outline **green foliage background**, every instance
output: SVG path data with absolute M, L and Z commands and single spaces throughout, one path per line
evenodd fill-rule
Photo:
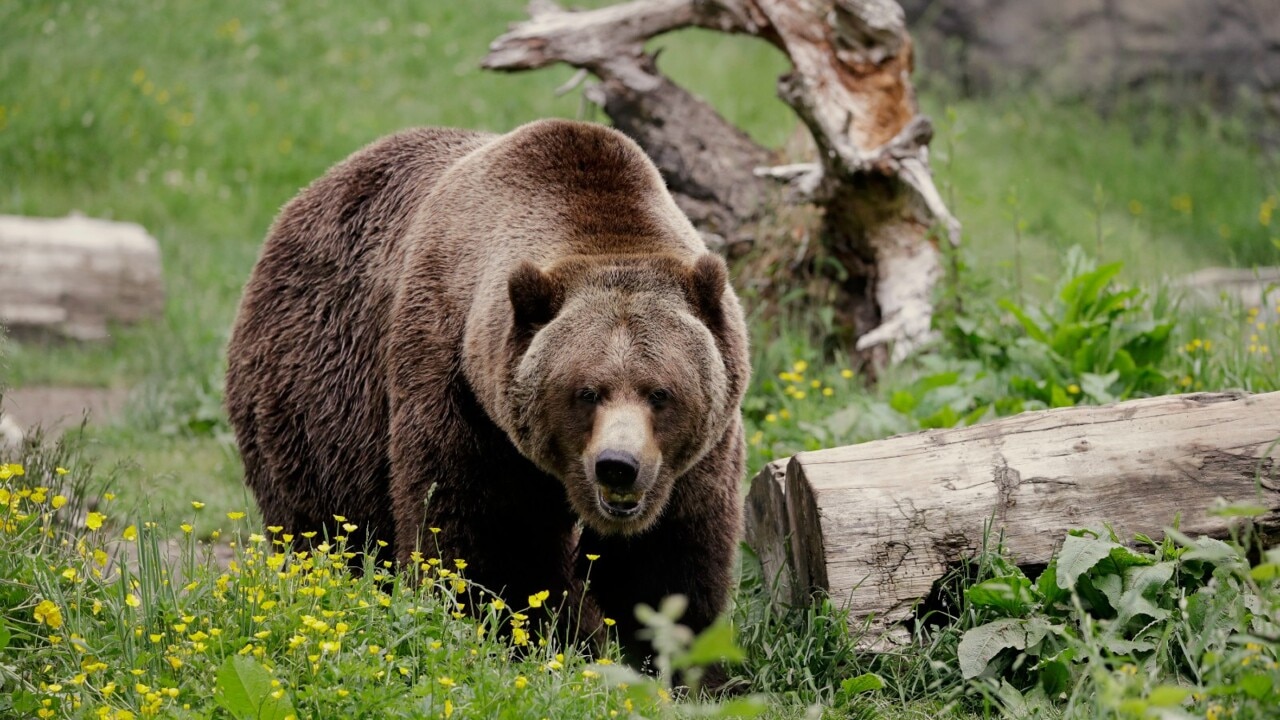
M 223 349 L 239 295 L 276 209 L 329 166 L 381 135 L 412 125 L 441 124 L 502 131 L 544 115 L 606 120 L 576 94 L 553 95 L 572 72 L 560 67 L 510 77 L 477 69 L 489 42 L 523 14 L 523 0 L 424 2 L 106 0 L 99 2 L 0 2 L 0 212 L 58 217 L 72 211 L 141 223 L 160 240 L 169 295 L 163 319 L 115 332 L 112 343 L 91 347 L 9 342 L 0 361 L 0 386 L 83 385 L 131 388 L 127 416 L 67 438 L 82 473 L 114 483 L 122 504 L 144 514 L 164 538 L 189 521 L 194 537 L 210 539 L 229 513 L 251 509 L 221 406 Z M 1275 390 L 1280 379 L 1275 293 L 1266 307 L 1200 306 L 1183 301 L 1161 278 L 1219 264 L 1243 266 L 1280 262 L 1280 166 L 1230 114 L 1209 109 L 1173 111 L 1145 96 L 1122 101 L 1105 117 L 1083 104 L 1053 101 L 1028 92 L 968 99 L 923 76 L 921 102 L 938 127 L 931 155 L 940 187 L 965 226 L 964 249 L 947 260 L 954 271 L 939 296 L 938 341 L 929 352 L 885 373 L 872 388 L 823 342 L 831 315 L 789 293 L 779 307 L 765 308 L 746 277 L 735 278 L 752 314 L 755 378 L 746 404 L 751 467 L 803 450 L 855 442 L 922 428 L 966 424 L 1025 410 L 1189 390 Z M 985 714 L 1014 696 L 967 682 L 929 657 L 958 658 L 959 634 L 941 635 L 920 655 L 871 661 L 853 651 L 839 609 L 829 604 L 780 614 L 763 610 L 746 582 L 738 628 L 750 656 L 744 674 L 799 708 L 818 698 L 848 717 L 870 712 L 932 716 L 966 687 L 962 710 Z M 685 31 L 654 40 L 661 67 L 768 146 L 782 146 L 798 129 L 794 116 L 774 97 L 773 78 L 786 70 L 785 57 L 754 39 Z M 1127 717 L 1121 703 L 1169 680 L 1161 671 L 1116 685 L 1124 690 L 1097 714 Z M 885 692 L 864 703 L 872 670 L 887 680 Z M 966 618 L 976 628 L 986 616 L 988 596 Z M 1099 655 L 1099 678 L 1124 665 Z M 1027 674 L 1005 678 L 1022 694 Z M 206 503 L 205 513 L 189 514 L 192 499 Z M 1007 653 L 988 660 L 1026 663 Z

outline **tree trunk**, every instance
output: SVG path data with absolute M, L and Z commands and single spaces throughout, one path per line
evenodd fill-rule
M 483 66 L 513 72 L 563 62 L 593 73 L 602 81 L 587 90 L 587 97 L 603 107 L 618 127 L 636 139 L 662 171 L 678 202 L 715 246 L 755 241 L 756 222 L 783 202 L 812 203 L 822 209 L 822 239 L 829 253 L 844 266 L 837 312 L 856 340 L 856 350 L 876 359 L 901 359 L 930 336 L 932 288 L 940 275 L 939 255 L 929 231 L 938 225 L 951 243 L 959 242 L 959 225 L 947 210 L 932 181 L 926 154 L 932 127 L 918 112 L 910 81 L 912 53 L 900 6 L 890 0 L 638 0 L 591 11 L 569 12 L 546 0 L 531 2 L 530 18 L 493 42 Z M 794 69 L 779 80 L 779 93 L 811 131 L 818 150 L 817 162 L 768 167 L 775 158 L 697 98 L 662 75 L 643 47 L 647 39 L 688 25 L 757 36 L 777 46 L 791 59 Z
M 1143 399 L 1104 407 L 1081 407 L 1032 412 L 973 427 L 922 432 L 848 447 L 799 454 L 788 462 L 785 481 L 785 526 L 761 527 L 783 518 L 749 509 L 753 533 L 747 540 L 761 557 L 784 557 L 795 577 L 792 601 L 804 602 L 813 591 L 828 593 L 836 604 L 852 608 L 851 622 L 859 626 L 870 618 L 870 641 L 902 639 L 897 624 L 912 617 L 916 603 L 927 596 L 936 581 L 980 549 L 988 522 L 992 538 L 999 536 L 1020 565 L 1047 564 L 1068 529 L 1109 525 L 1124 539 L 1141 532 L 1156 538 L 1179 518 L 1182 533 L 1224 536 L 1232 520 L 1207 512 L 1219 500 L 1263 506 L 1268 512 L 1256 520 L 1268 526 L 1280 523 L 1280 392 L 1252 396 L 1208 393 Z M 775 470 L 767 468 L 753 481 L 752 496 L 777 492 Z
M 133 323 L 162 314 L 164 299 L 158 243 L 139 225 L 72 216 L 58 219 L 0 216 L 0 324 L 17 334 L 51 334 L 75 340 L 99 340 L 107 338 L 111 323 Z

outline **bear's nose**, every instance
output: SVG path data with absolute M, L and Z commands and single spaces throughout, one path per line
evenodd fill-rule
M 634 484 L 638 475 L 639 463 L 636 457 L 628 452 L 616 450 L 605 450 L 597 457 L 595 468 L 597 481 L 606 487 L 613 489 L 623 489 L 628 488 Z

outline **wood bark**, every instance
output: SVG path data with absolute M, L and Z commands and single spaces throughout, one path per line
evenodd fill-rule
M 761 564 L 762 575 L 776 602 L 790 604 L 798 601 L 794 586 L 794 567 L 789 557 L 790 550 L 789 525 L 785 500 L 785 481 L 788 458 L 769 462 L 751 483 L 745 499 L 744 512 L 744 535 Z
M 45 333 L 76 340 L 100 340 L 108 337 L 111 323 L 133 323 L 162 314 L 164 297 L 158 243 L 139 225 L 74 216 L 58 219 L 0 216 L 0 325 L 18 334 Z
M 1269 509 L 1258 521 L 1274 527 L 1280 520 L 1280 392 L 1257 395 L 1205 393 L 1144 399 L 1103 407 L 1081 407 L 1032 412 L 973 427 L 928 431 L 848 447 L 798 454 L 787 463 L 784 489 L 785 521 L 773 512 L 757 513 L 748 541 L 761 557 L 784 557 L 794 575 L 793 596 L 780 599 L 803 603 L 815 592 L 827 593 L 837 605 L 851 607 L 854 626 L 870 621 L 869 642 L 893 642 L 906 636 L 899 624 L 913 617 L 915 606 L 947 572 L 979 551 L 988 522 L 1020 565 L 1047 564 L 1069 529 L 1110 525 L 1122 539 L 1141 532 L 1156 538 L 1177 520 L 1183 533 L 1225 536 L 1232 521 L 1209 512 L 1216 502 L 1247 503 Z M 766 469 L 754 480 L 751 495 L 777 492 L 775 470 Z M 762 530 L 768 517 L 779 523 Z
M 929 120 L 918 113 L 911 84 L 912 48 L 900 7 L 891 0 L 637 0 L 591 11 L 567 12 L 548 0 L 531 3 L 530 18 L 494 41 L 483 66 L 498 70 L 526 70 L 562 61 L 596 75 L 601 82 L 587 90 L 587 98 L 595 102 L 656 161 L 681 206 L 716 246 L 754 240 L 755 222 L 782 202 L 812 203 L 822 208 L 821 236 L 828 252 L 844 266 L 838 314 L 856 339 L 856 350 L 876 359 L 902 358 L 930 337 L 931 293 L 940 273 L 939 255 L 929 231 L 937 225 L 950 242 L 959 242 L 959 227 L 934 186 L 928 164 Z M 771 166 L 775 157 L 697 98 L 665 77 L 644 49 L 644 41 L 668 31 L 693 26 L 757 36 L 777 46 L 793 61 L 793 71 L 779 79 L 779 93 L 811 131 L 818 152 L 816 162 Z

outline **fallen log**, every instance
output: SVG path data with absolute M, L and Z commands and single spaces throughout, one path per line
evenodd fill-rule
M 1257 395 L 1205 393 L 1144 399 L 1102 407 L 1081 407 L 1032 412 L 973 427 L 926 431 L 853 446 L 798 454 L 787 463 L 784 488 L 777 487 L 777 467 L 768 467 L 753 480 L 747 512 L 748 542 L 762 559 L 789 567 L 794 584 L 780 589 L 782 601 L 806 602 L 816 591 L 851 609 L 850 624 L 869 627 L 868 644 L 882 645 L 906 639 L 900 624 L 912 617 L 916 606 L 951 569 L 973 557 L 981 547 L 988 522 L 1020 565 L 1046 565 L 1069 529 L 1110 525 L 1122 539 L 1141 533 L 1157 538 L 1177 519 L 1184 534 L 1226 536 L 1233 519 L 1210 513 L 1215 502 L 1246 503 L 1269 509 L 1255 521 L 1272 526 L 1280 522 L 1280 392 Z M 777 503 L 785 504 L 786 516 L 778 517 Z
M 20 334 L 51 334 L 75 340 L 100 340 L 108 337 L 111 323 L 134 323 L 161 314 L 164 300 L 159 249 L 156 241 L 138 224 L 108 221 L 73 215 L 62 219 L 0 216 L 0 325 Z

